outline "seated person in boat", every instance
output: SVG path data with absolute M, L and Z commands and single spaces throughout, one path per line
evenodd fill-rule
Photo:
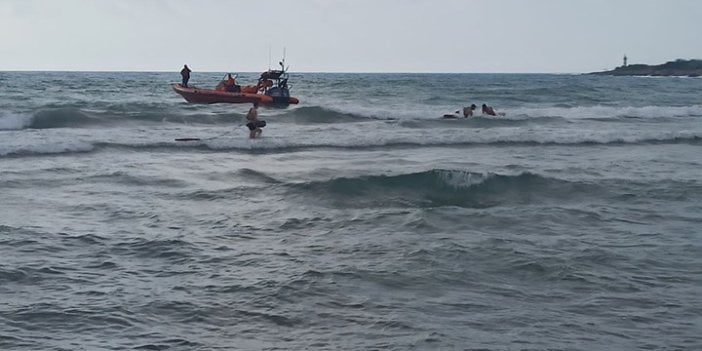
M 272 80 L 268 79 L 264 80 L 260 80 L 258 84 L 258 90 L 264 92 L 269 88 L 273 86 L 273 84 Z
M 258 92 L 258 86 L 250 85 L 248 85 L 240 88 L 242 93 L 255 94 Z
M 227 80 L 224 82 L 225 90 L 231 92 L 239 92 L 240 88 L 236 83 L 235 76 L 234 78 L 230 72 L 227 76 Z

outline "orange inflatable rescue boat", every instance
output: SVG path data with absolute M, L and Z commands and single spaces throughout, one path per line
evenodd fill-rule
M 213 103 L 250 103 L 257 102 L 261 104 L 286 105 L 299 103 L 299 99 L 290 96 L 288 81 L 288 74 L 281 60 L 281 70 L 270 70 L 263 72 L 260 76 L 256 85 L 239 86 L 236 82 L 236 75 L 227 74 L 214 89 L 199 88 L 194 86 L 185 87 L 180 84 L 176 84 L 173 89 L 184 98 L 187 102 L 192 103 L 212 104 Z

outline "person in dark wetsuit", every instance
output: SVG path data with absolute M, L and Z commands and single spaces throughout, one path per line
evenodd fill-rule
M 492 116 L 497 116 L 497 114 L 491 106 L 487 106 L 486 104 L 482 104 L 482 114 L 484 115 L 486 114 Z
M 190 78 L 190 73 L 191 71 L 186 64 L 182 70 L 180 71 L 182 78 L 182 86 L 187 88 L 188 86 L 188 82 Z
M 247 114 L 246 119 L 250 122 L 246 124 L 250 131 L 250 138 L 253 139 L 260 136 L 263 133 L 261 128 L 266 126 L 266 122 L 262 120 L 258 120 L 258 112 L 257 110 L 258 106 L 258 102 L 254 102 Z
M 473 116 L 473 111 L 478 107 L 474 104 L 470 104 L 472 105 L 468 107 L 463 107 L 463 117 L 466 118 Z
M 476 104 L 471 104 L 471 106 L 465 107 L 464 106 L 462 110 L 463 114 L 463 117 L 466 118 L 473 116 L 473 112 L 476 108 Z M 460 117 L 459 113 L 462 111 L 458 110 L 453 114 L 444 114 L 441 118 L 448 119 L 456 119 Z

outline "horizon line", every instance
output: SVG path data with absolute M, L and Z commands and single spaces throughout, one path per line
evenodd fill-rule
M 560 74 L 564 75 L 573 74 L 586 74 L 591 72 L 526 72 L 467 72 L 445 71 L 286 71 L 291 74 L 300 73 L 325 74 Z M 163 73 L 172 72 L 177 74 L 181 71 L 177 70 L 94 70 L 56 69 L 0 69 L 0 72 L 63 72 L 86 73 Z M 192 71 L 195 73 L 253 73 L 257 74 L 266 71 L 231 71 L 203 70 L 201 71 Z

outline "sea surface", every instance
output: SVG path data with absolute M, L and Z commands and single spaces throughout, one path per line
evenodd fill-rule
M 244 117 L 249 105 L 189 105 L 171 89 L 181 78 L 177 71 L 156 73 L 102 72 L 0 72 L 0 350 L 702 350 L 702 79 L 530 74 L 365 74 L 291 73 L 292 92 L 302 103 L 286 108 L 260 108 L 260 117 L 268 122 L 261 139 L 249 140 Z M 491 105 L 506 116 L 445 120 L 438 117 L 474 103 Z M 225 72 L 194 72 L 190 84 L 212 88 Z M 238 82 L 253 83 L 258 74 L 240 72 Z M 201 141 L 179 142 L 174 139 L 190 137 Z

